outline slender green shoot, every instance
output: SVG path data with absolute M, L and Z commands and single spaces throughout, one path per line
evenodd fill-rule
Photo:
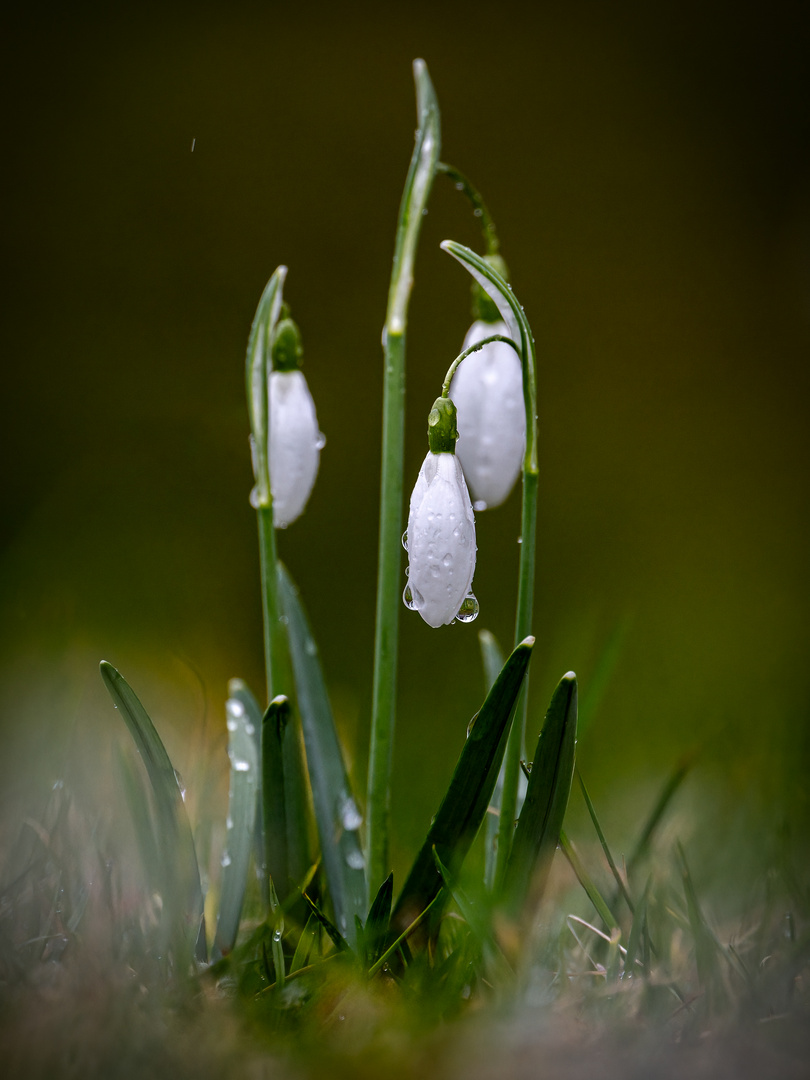
M 388 839 L 389 795 L 395 714 L 400 593 L 401 544 L 403 505 L 403 484 L 406 327 L 417 241 L 440 154 L 440 117 L 437 99 L 424 60 L 413 62 L 417 99 L 418 127 L 414 149 L 400 207 L 386 321 L 383 333 L 384 371 L 381 491 L 373 687 L 367 802 L 366 851 L 368 897 L 374 896 L 388 873 Z
M 517 345 L 511 338 L 504 335 L 494 334 L 472 345 L 456 357 L 448 370 L 443 383 L 441 394 L 443 398 L 449 397 L 449 390 L 452 379 L 458 367 L 468 356 L 477 351 L 494 342 L 502 342 L 511 346 L 520 358 L 520 351 Z
M 452 241 L 444 241 L 441 247 L 463 265 L 494 302 L 509 330 L 512 340 L 518 343 L 522 363 L 524 401 L 526 421 L 526 447 L 524 456 L 518 589 L 515 641 L 523 640 L 531 631 L 534 591 L 537 503 L 539 475 L 537 446 L 536 359 L 534 338 L 522 306 L 503 277 L 481 257 L 466 247 Z M 523 692 L 506 750 L 496 861 L 496 883 L 503 882 L 512 842 L 513 826 L 516 815 L 520 768 L 519 764 L 524 741 L 528 698 L 526 685 Z
M 619 871 L 608 845 L 591 800 L 579 770 L 577 768 L 576 773 L 588 812 L 595 829 L 610 869 L 620 893 L 632 914 L 634 910 L 634 905 L 626 886 L 624 880 Z
M 436 169 L 438 173 L 446 176 L 455 186 L 456 190 L 463 193 L 472 205 L 474 216 L 479 219 L 486 248 L 487 255 L 496 255 L 499 250 L 499 242 L 494 221 L 479 190 L 475 187 L 468 177 L 455 167 L 441 161 Z

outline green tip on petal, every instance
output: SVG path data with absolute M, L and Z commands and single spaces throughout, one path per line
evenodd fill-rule
M 434 403 L 428 418 L 428 438 L 430 451 L 434 453 L 455 453 L 455 444 L 458 437 L 458 432 L 456 424 L 457 412 L 455 405 L 449 398 L 438 397 Z
M 278 324 L 272 347 L 272 369 L 278 371 L 294 371 L 300 368 L 303 351 L 300 332 L 296 324 L 290 317 L 282 319 Z

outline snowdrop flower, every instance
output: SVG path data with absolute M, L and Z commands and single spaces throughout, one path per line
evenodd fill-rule
M 526 428 L 521 363 L 514 349 L 504 342 L 492 342 L 464 359 L 453 376 L 448 393 L 458 409 L 459 444 L 457 452 L 477 510 L 495 507 L 504 502 L 510 493 L 520 472 L 525 449 Z M 463 350 L 493 335 L 512 336 L 504 322 L 487 322 L 478 319 L 467 332 Z
M 273 520 L 276 527 L 285 528 L 302 514 L 311 492 L 318 472 L 320 451 L 326 442 L 318 427 L 314 403 L 304 376 L 298 369 L 302 353 L 298 328 L 291 319 L 283 319 L 278 325 L 272 353 L 273 369 L 269 376 L 268 388 L 270 485 L 273 503 Z
M 403 597 L 406 606 L 418 612 L 432 628 L 458 620 L 465 622 L 471 621 L 478 615 L 478 603 L 471 591 L 476 555 L 474 515 L 461 465 L 454 451 L 457 435 L 455 406 L 447 398 L 438 398 L 429 417 L 429 451 L 420 470 L 411 498 L 407 532 L 403 540 L 409 555 L 408 582 Z

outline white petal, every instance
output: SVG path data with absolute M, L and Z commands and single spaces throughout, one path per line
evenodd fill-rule
M 521 364 L 514 350 L 504 342 L 495 342 L 468 356 L 459 366 L 451 382 L 449 394 L 458 411 L 457 424 L 460 436 L 456 447 L 470 491 L 478 509 L 500 505 L 508 497 L 520 472 L 525 448 L 525 412 L 523 396 Z M 464 349 L 494 334 L 509 336 L 505 324 L 478 321 L 473 324 L 465 338 Z
M 475 567 L 476 550 L 474 517 L 460 462 L 454 454 L 429 452 L 423 464 L 411 499 L 408 525 L 409 585 L 415 607 L 429 625 L 436 627 L 453 622 L 470 590 Z
M 269 416 L 270 436 L 269 459 L 274 525 L 284 527 L 298 518 L 304 509 L 317 475 L 322 437 L 319 432 L 314 403 L 303 374 L 299 371 L 280 372 L 272 371 L 269 380 Z

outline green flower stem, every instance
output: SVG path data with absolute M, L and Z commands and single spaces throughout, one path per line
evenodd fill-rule
M 438 163 L 440 148 L 440 121 L 438 103 L 424 60 L 414 61 L 419 128 L 400 207 L 383 343 L 385 365 L 384 380 L 381 491 L 373 693 L 366 816 L 367 882 L 370 897 L 374 896 L 388 873 L 388 835 L 389 795 L 395 711 L 399 613 L 403 487 L 406 323 L 408 303 L 413 282 L 413 267 L 422 218 Z
M 494 222 L 480 193 L 467 176 L 453 166 L 440 161 L 437 168 L 437 172 L 446 176 L 455 184 L 456 189 L 462 192 L 472 204 L 474 215 L 480 219 L 482 233 L 486 246 L 487 255 L 497 254 L 499 250 L 499 242 Z
M 284 679 L 286 648 L 284 628 L 279 618 L 277 561 L 276 541 L 272 505 L 260 505 L 257 509 L 263 614 L 265 671 L 268 703 L 280 694 L 289 694 L 289 687 L 283 685 Z
M 442 389 L 441 396 L 445 398 L 449 397 L 449 387 L 456 370 L 463 360 L 473 353 L 494 342 L 505 342 L 513 348 L 520 359 L 520 351 L 518 347 L 512 339 L 506 336 L 497 334 L 486 338 L 470 347 L 457 356 L 449 368 L 444 381 Z
M 534 338 L 522 307 L 506 282 L 483 258 L 464 246 L 451 241 L 444 241 L 441 247 L 462 263 L 495 303 L 510 330 L 519 341 L 522 364 L 524 401 L 526 418 L 526 447 L 523 466 L 521 528 L 515 644 L 530 635 L 533 612 L 536 536 L 537 496 L 539 476 L 537 452 L 536 359 Z M 520 759 L 524 742 L 528 701 L 528 680 L 526 680 L 518 702 L 504 757 L 504 781 L 499 818 L 495 879 L 496 891 L 502 884 L 513 837 L 520 773 Z

